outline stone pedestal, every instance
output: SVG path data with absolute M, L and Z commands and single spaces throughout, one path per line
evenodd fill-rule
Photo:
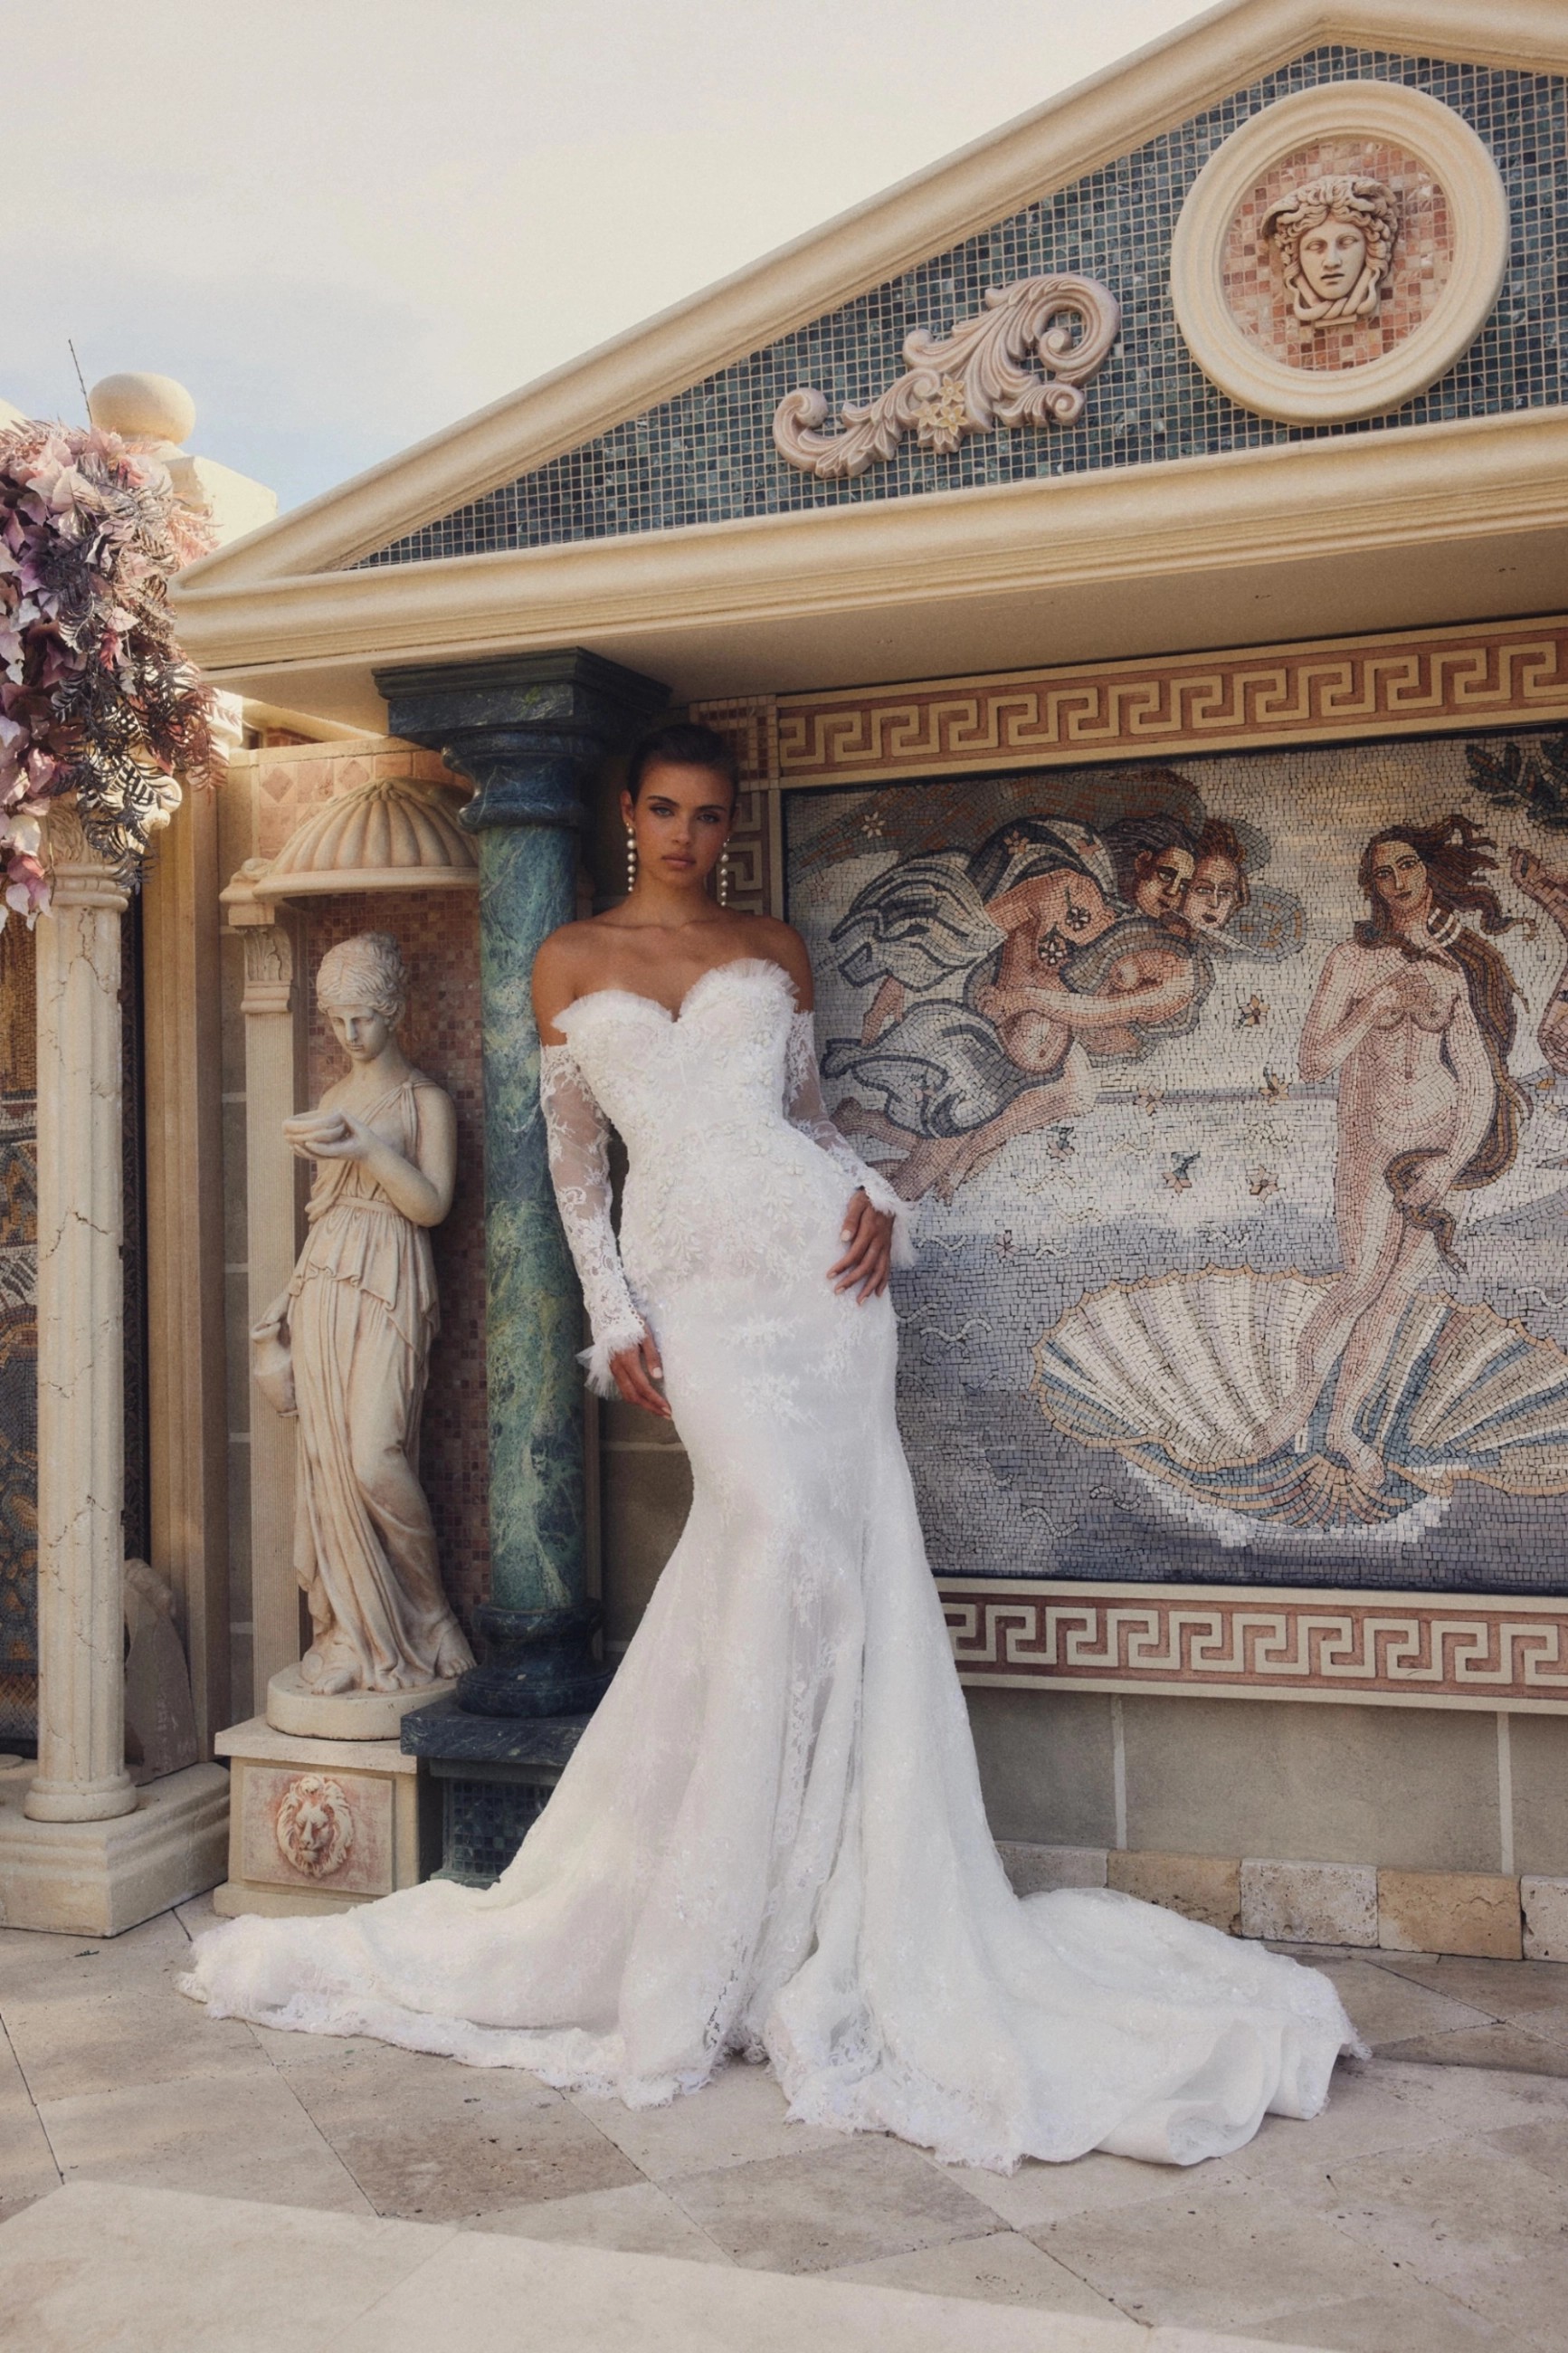
M 423 1760 L 441 1797 L 442 1876 L 472 1886 L 489 1885 L 502 1873 L 546 1803 L 590 1718 L 585 1715 L 528 1719 L 488 1717 L 469 1713 L 448 1701 L 407 1715 L 403 1725 L 402 1745 L 411 1757 Z
M 233 1784 L 229 1823 L 228 1879 L 213 1893 L 218 1913 L 289 1915 L 339 1912 L 429 1877 L 438 1854 L 437 1799 L 429 1783 L 421 1781 L 417 1760 L 391 1740 L 313 1739 L 279 1732 L 258 1717 L 218 1735 L 216 1747 L 230 1760 Z
M 321 1694 L 305 1683 L 300 1668 L 295 1666 L 276 1672 L 268 1683 L 266 1719 L 272 1730 L 319 1740 L 367 1742 L 397 1741 L 404 1717 L 410 1712 L 451 1696 L 456 1688 L 456 1678 L 440 1680 L 420 1689 L 396 1692 L 353 1691 L 339 1694 Z
M 582 1713 L 595 1705 L 609 1678 L 592 1659 L 598 1609 L 585 1596 L 582 1303 L 551 1187 L 538 1091 L 539 1045 L 529 997 L 533 957 L 545 935 L 575 914 L 584 784 L 668 699 L 658 684 L 583 651 L 377 674 L 394 733 L 432 747 L 477 786 L 461 821 L 479 837 L 486 1130 L 487 1335 L 492 1593 L 479 1623 L 490 1654 L 459 1686 L 460 1708 L 488 1716 L 532 1718 Z
M 223 1874 L 228 1824 L 229 1775 L 217 1764 L 197 1764 L 132 1791 L 133 1810 L 96 1820 L 42 1820 L 25 1817 L 23 1804 L 30 1765 L 0 1771 L 0 1894 L 5 1927 L 48 1930 L 77 1937 L 115 1936 L 214 1886 Z

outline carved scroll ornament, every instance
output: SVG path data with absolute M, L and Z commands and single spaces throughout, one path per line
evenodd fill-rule
M 774 444 L 786 462 L 824 480 L 853 476 L 894 455 L 904 437 L 913 430 L 921 446 L 944 454 L 956 449 L 963 437 L 1005 426 L 1071 425 L 1084 409 L 1083 388 L 1108 358 L 1120 329 L 1120 304 L 1107 287 L 1080 276 L 1067 274 L 1028 279 L 985 290 L 984 312 L 959 323 L 944 341 L 919 328 L 907 338 L 901 353 L 908 373 L 868 406 L 847 404 L 838 411 L 843 433 L 821 432 L 830 405 L 822 391 L 804 386 L 788 393 L 774 413 Z M 1081 322 L 1076 334 L 1064 313 Z M 1041 374 L 1026 364 L 1037 358 Z

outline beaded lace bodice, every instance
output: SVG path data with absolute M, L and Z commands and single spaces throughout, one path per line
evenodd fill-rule
M 896 1219 L 895 1263 L 910 1261 L 909 1209 L 885 1179 L 861 1161 L 828 1118 L 821 1097 L 811 1016 L 796 1012 L 790 977 L 773 961 L 748 958 L 714 968 L 693 984 L 675 1015 L 654 998 L 611 987 L 579 997 L 558 1018 L 568 1043 L 542 1049 L 541 1088 L 555 1193 L 587 1304 L 595 1342 L 584 1359 L 600 1393 L 613 1394 L 610 1359 L 638 1340 L 671 1293 L 692 1282 L 791 1274 L 858 1189 Z M 629 1155 L 619 1244 L 612 1222 L 607 1127 L 613 1122 Z

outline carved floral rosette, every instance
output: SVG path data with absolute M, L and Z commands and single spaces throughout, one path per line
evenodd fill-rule
M 1061 274 L 1024 280 L 984 292 L 984 310 L 940 340 L 922 328 L 908 336 L 901 353 L 908 373 L 868 405 L 846 404 L 838 412 L 843 432 L 822 432 L 830 405 L 823 392 L 807 386 L 792 390 L 779 405 L 772 425 L 775 445 L 786 462 L 825 481 L 859 475 L 879 459 L 889 459 L 910 431 L 921 447 L 949 454 L 965 436 L 998 427 L 1070 425 L 1083 413 L 1084 387 L 1109 357 L 1120 328 L 1120 305 L 1109 289 L 1087 277 Z

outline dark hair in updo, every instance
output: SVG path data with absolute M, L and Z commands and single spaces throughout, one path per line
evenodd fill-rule
M 707 770 L 726 779 L 732 804 L 738 796 L 739 772 L 732 743 L 715 730 L 697 723 L 681 722 L 665 724 L 644 735 L 633 749 L 626 770 L 626 788 L 635 805 L 647 770 L 660 765 L 677 765 Z

